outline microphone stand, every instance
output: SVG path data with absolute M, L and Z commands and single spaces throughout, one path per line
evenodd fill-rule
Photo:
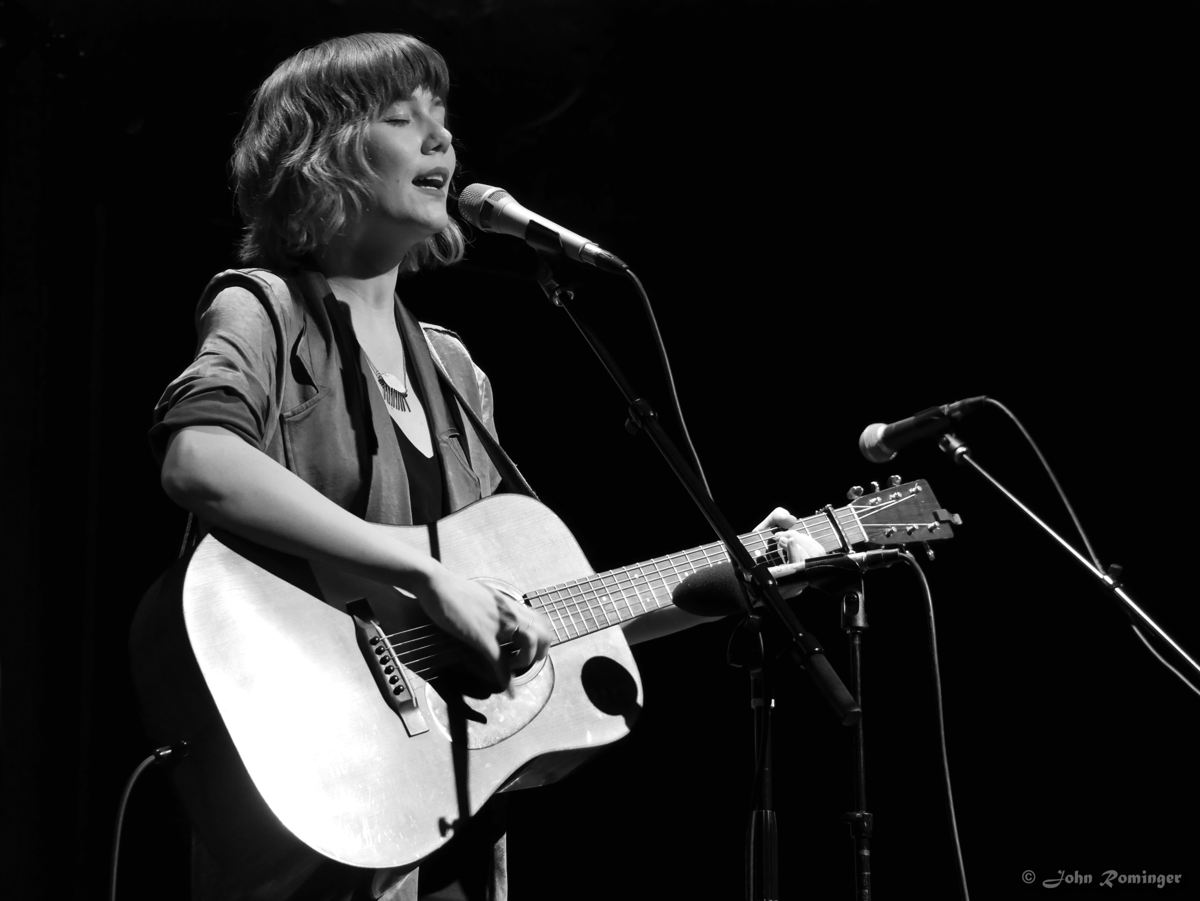
M 606 370 L 628 403 L 629 416 L 625 426 L 632 434 L 640 430 L 651 440 L 727 550 L 744 588 L 740 595 L 750 619 L 756 603 L 762 604 L 787 632 L 789 656 L 806 671 L 843 726 L 856 724 L 862 714 L 857 702 L 830 665 L 823 650 L 783 600 L 766 562 L 756 563 L 661 424 L 651 404 L 633 389 L 616 362 L 595 333 L 572 311 L 573 291 L 560 285 L 551 269 L 552 254 L 539 250 L 541 261 L 536 279 L 549 300 L 565 313 Z M 777 854 L 774 812 L 770 810 L 770 781 L 768 768 L 765 775 L 760 771 L 756 788 L 756 808 L 748 837 L 748 892 L 756 893 L 748 901 L 777 901 Z M 752 689 L 756 694 L 755 737 L 766 742 L 769 725 L 769 695 L 752 681 Z M 755 750 L 766 751 L 765 743 Z
M 873 833 L 873 815 L 867 808 L 866 799 L 865 747 L 864 724 L 861 716 L 853 728 L 853 787 L 855 808 L 844 816 L 850 827 L 854 848 L 855 888 L 857 901 L 869 901 L 872 895 L 871 874 L 871 841 Z M 855 584 L 845 590 L 842 596 L 842 627 L 848 638 L 851 669 L 851 688 L 858 706 L 862 708 L 862 637 L 868 626 L 865 607 L 865 585 L 860 572 Z
M 1200 665 L 1147 614 L 1132 599 L 1122 588 L 1114 576 L 1119 575 L 1120 567 L 1110 566 L 1108 573 L 1102 572 L 991 475 L 971 457 L 969 448 L 954 433 L 946 433 L 939 442 L 939 449 L 951 456 L 956 464 L 969 466 L 1026 515 L 1031 520 L 1048 534 L 1090 572 L 1123 606 L 1130 619 L 1136 624 L 1139 620 L 1151 629 L 1200 675 Z
M 773 802 L 772 716 L 775 702 L 766 670 L 767 658 L 761 619 L 757 614 L 750 614 L 739 623 L 730 639 L 727 660 L 730 666 L 748 670 L 752 719 L 752 746 L 755 758 L 753 808 L 750 813 L 746 835 L 745 859 L 746 863 L 745 885 L 747 901 L 774 901 L 779 898 L 778 881 L 778 827 Z

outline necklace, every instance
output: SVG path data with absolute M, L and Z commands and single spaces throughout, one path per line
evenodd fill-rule
M 389 408 L 409 413 L 407 366 L 405 365 L 403 371 L 403 381 L 392 373 L 387 373 L 379 371 L 371 359 L 364 353 L 369 366 L 380 388 L 385 403 Z

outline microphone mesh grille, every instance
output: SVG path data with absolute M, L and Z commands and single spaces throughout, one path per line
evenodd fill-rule
M 485 201 L 490 193 L 494 192 L 498 195 L 505 193 L 496 187 L 475 183 L 469 185 L 460 192 L 457 205 L 460 216 L 470 224 L 486 230 L 487 225 L 483 223 L 483 213 Z

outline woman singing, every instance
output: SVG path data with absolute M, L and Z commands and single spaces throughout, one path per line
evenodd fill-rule
M 216 275 L 202 295 L 197 316 L 199 339 L 195 360 L 168 387 L 157 407 L 151 436 L 166 493 L 208 529 L 218 528 L 257 544 L 399 588 L 413 596 L 434 624 L 467 648 L 491 691 L 547 655 L 553 634 L 544 615 L 450 571 L 432 557 L 396 541 L 383 526 L 430 523 L 497 491 L 527 491 L 523 478 L 494 439 L 491 386 L 454 333 L 416 322 L 396 292 L 400 274 L 455 263 L 463 254 L 463 237 L 447 211 L 447 195 L 456 167 L 455 149 L 446 124 L 448 72 L 440 53 L 410 35 L 360 34 L 305 49 L 281 64 L 258 89 L 234 149 L 233 168 L 238 205 L 245 223 L 240 269 Z M 197 841 L 194 886 L 197 901 L 249 898 L 411 901 L 419 896 L 416 872 L 357 870 L 321 861 L 316 853 L 252 885 L 238 884 Z M 506 898 L 503 838 L 484 830 L 485 839 L 462 851 L 454 873 L 473 897 Z M 769 523 L 785 527 L 794 521 L 778 510 Z

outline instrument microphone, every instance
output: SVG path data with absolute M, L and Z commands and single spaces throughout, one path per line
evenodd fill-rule
M 900 560 L 904 553 L 902 549 L 891 548 L 814 557 L 802 561 L 770 567 L 770 572 L 785 598 L 808 586 L 841 580 L 848 575 L 857 575 L 870 570 L 890 566 Z M 707 567 L 688 576 L 676 587 L 672 595 L 672 604 L 688 613 L 705 617 L 717 617 L 744 611 L 741 582 L 731 562 Z
M 952 423 L 989 399 L 985 396 L 975 396 L 948 404 L 929 408 L 905 419 L 888 424 L 874 423 L 866 427 L 859 438 L 859 449 L 867 460 L 874 463 L 885 463 L 895 458 L 899 450 L 928 436 L 947 431 Z
M 457 208 L 462 219 L 484 231 L 518 237 L 539 251 L 557 254 L 610 271 L 623 272 L 628 268 L 620 259 L 593 242 L 546 219 L 525 208 L 503 189 L 482 184 L 470 184 L 457 197 Z

